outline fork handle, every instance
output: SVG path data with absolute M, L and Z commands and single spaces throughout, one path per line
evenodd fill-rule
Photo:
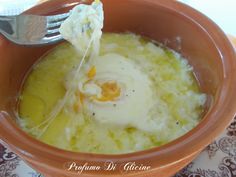
M 0 16 L 0 33 L 3 32 L 10 34 L 13 34 L 14 32 L 12 28 L 13 27 L 12 25 L 14 24 L 15 18 L 17 16 Z

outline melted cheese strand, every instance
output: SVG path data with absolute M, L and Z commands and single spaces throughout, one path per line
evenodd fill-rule
M 43 122 L 36 126 L 31 129 L 30 132 L 35 130 L 35 129 L 40 127 L 46 124 L 46 125 L 43 129 L 41 133 L 36 137 L 40 138 L 42 136 L 53 121 L 63 108 L 65 104 L 68 99 L 69 98 L 73 95 L 74 91 L 75 88 L 71 87 L 66 91 L 65 95 L 62 100 L 59 101 L 53 109 L 49 115 Z M 72 80 L 74 81 L 78 80 L 79 74 L 79 73 L 87 55 L 93 41 L 95 32 L 93 32 L 93 34 L 88 45 L 84 54 L 77 68 L 74 76 Z
M 77 21 L 78 23 L 82 23 L 84 19 L 89 18 L 92 14 L 85 9 L 88 8 L 92 8 L 92 11 L 96 10 L 98 14 L 94 15 L 92 19 L 92 20 L 96 20 L 91 22 L 93 26 L 89 28 L 92 30 L 92 34 L 90 38 L 84 53 L 82 49 L 83 55 L 83 56 L 75 72 L 74 76 L 72 80 L 72 83 L 77 81 L 79 78 L 79 73 L 82 67 L 86 57 L 88 54 L 91 45 L 93 45 L 93 48 L 90 54 L 89 63 L 90 59 L 99 55 L 100 42 L 100 39 L 102 34 L 101 29 L 103 26 L 103 13 L 102 4 L 97 4 L 101 2 L 99 0 L 94 2 L 91 6 L 83 5 L 84 4 L 75 7 L 72 11 L 72 18 L 79 14 L 76 14 L 78 10 L 82 11 L 83 9 L 85 14 L 84 14 L 78 18 L 82 21 Z M 76 88 L 74 88 L 72 84 L 67 90 L 62 100 L 58 101 L 58 102 L 54 107 L 53 109 L 43 122 L 42 122 L 38 125 L 32 128 L 31 128 L 29 132 L 32 132 L 36 130 L 42 126 L 45 125 L 45 126 L 42 130 L 37 137 L 40 138 L 45 132 L 51 124 L 56 117 L 61 111 L 65 105 L 67 101 L 73 94 Z M 69 17 L 62 25 L 60 29 L 60 31 L 63 37 L 68 40 L 72 43 L 79 53 L 82 51 L 78 49 L 79 43 L 75 40 L 78 39 L 87 39 L 87 37 L 89 37 L 86 32 L 83 32 L 84 26 L 89 25 L 89 21 L 79 28 L 78 34 L 77 38 L 74 39 L 73 35 L 75 35 L 75 28 L 77 27 Z M 83 42 L 87 40 L 82 40 Z M 80 101 L 79 104 L 81 104 Z M 80 14 L 82 13 L 81 11 Z

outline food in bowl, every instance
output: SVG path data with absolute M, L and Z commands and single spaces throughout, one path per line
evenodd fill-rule
M 206 95 L 201 93 L 191 67 L 184 57 L 170 49 L 162 46 L 156 42 L 132 33 L 104 33 L 99 44 L 101 34 L 98 30 L 103 27 L 97 23 L 99 27 L 94 26 L 92 31 L 87 32 L 85 37 L 83 28 L 76 31 L 71 29 L 78 26 L 74 23 L 78 8 L 74 8 L 71 17 L 61 31 L 71 42 L 75 47 L 68 43 L 61 44 L 41 58 L 39 62 L 35 64 L 25 81 L 19 104 L 19 124 L 26 132 L 46 143 L 64 149 L 73 151 L 106 154 L 117 154 L 133 152 L 151 148 L 165 144 L 181 136 L 193 128 L 200 122 L 206 99 Z M 93 43 L 93 48 L 89 51 L 87 46 Z M 95 2 L 92 7 L 98 11 L 96 3 L 101 2 Z M 90 52 L 90 56 L 85 56 L 86 52 Z M 81 60 L 86 60 L 82 67 Z M 96 40 L 92 41 L 93 33 Z

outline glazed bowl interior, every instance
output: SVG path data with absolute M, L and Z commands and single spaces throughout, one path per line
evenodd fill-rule
M 37 47 L 29 47 L 19 46 L 11 43 L 1 36 L 0 43 L 1 62 L 0 67 L 0 107 L 2 120 L 6 126 L 1 131 L 6 133 L 7 129 L 11 129 L 11 133 L 7 133 L 4 140 L 13 148 L 17 147 L 16 151 L 22 150 L 37 157 L 39 161 L 46 157 L 52 157 L 51 161 L 59 160 L 53 164 L 56 166 L 60 166 L 62 162 L 68 161 L 80 157 L 81 160 L 90 160 L 98 163 L 103 162 L 107 159 L 111 159 L 123 161 L 134 159 L 143 163 L 150 156 L 150 163 L 154 166 L 162 166 L 190 155 L 203 148 L 219 134 L 223 130 L 233 117 L 235 113 L 235 101 L 231 100 L 236 83 L 232 75 L 235 75 L 235 65 L 233 49 L 225 35 L 218 27 L 205 17 L 194 10 L 184 5 L 177 2 L 160 0 L 161 1 L 142 0 L 103 0 L 104 5 L 105 17 L 104 32 L 131 32 L 142 35 L 159 42 L 179 52 L 188 59 L 189 63 L 193 66 L 194 73 L 199 83 L 202 92 L 208 94 L 208 102 L 207 109 L 202 120 L 197 127 L 185 135 L 166 145 L 148 150 L 124 155 L 95 155 L 80 153 L 67 152 L 44 144 L 32 138 L 19 129 L 17 125 L 14 121 L 15 117 L 14 108 L 17 101 L 24 77 L 35 62 L 43 55 L 56 45 Z M 66 11 L 78 2 L 74 0 L 67 1 L 63 0 L 59 0 L 56 2 L 50 2 L 34 8 L 25 13 L 42 14 L 54 14 Z M 20 138 L 21 143 L 16 140 Z M 29 156 L 25 156 L 30 161 Z M 160 159 L 157 161 L 153 157 Z M 37 155 L 33 153 L 37 151 Z

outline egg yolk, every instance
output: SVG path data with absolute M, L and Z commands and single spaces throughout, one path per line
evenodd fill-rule
M 117 83 L 118 82 L 113 81 L 109 81 L 102 84 L 98 84 L 98 88 L 99 86 L 101 89 L 101 96 L 93 96 L 92 98 L 102 102 L 109 101 L 113 101 L 118 97 L 120 96 L 121 90 L 121 89 Z M 89 80 L 91 80 L 95 77 L 96 73 L 96 68 L 97 67 L 93 66 L 88 70 L 87 74 L 87 78 L 88 76 Z M 83 95 L 80 95 L 80 99 L 82 97 L 83 100 Z M 82 102 L 81 99 L 80 101 Z
M 104 83 L 100 86 L 102 90 L 101 94 L 103 95 L 99 98 L 95 98 L 99 101 L 104 101 L 102 102 L 108 101 L 112 101 L 116 99 L 116 98 L 120 96 L 121 90 L 121 89 L 115 81 L 110 81 L 112 82 L 106 82 Z
M 93 79 L 95 77 L 96 73 L 96 67 L 94 66 L 92 66 L 89 71 L 88 70 L 87 76 L 89 79 Z

